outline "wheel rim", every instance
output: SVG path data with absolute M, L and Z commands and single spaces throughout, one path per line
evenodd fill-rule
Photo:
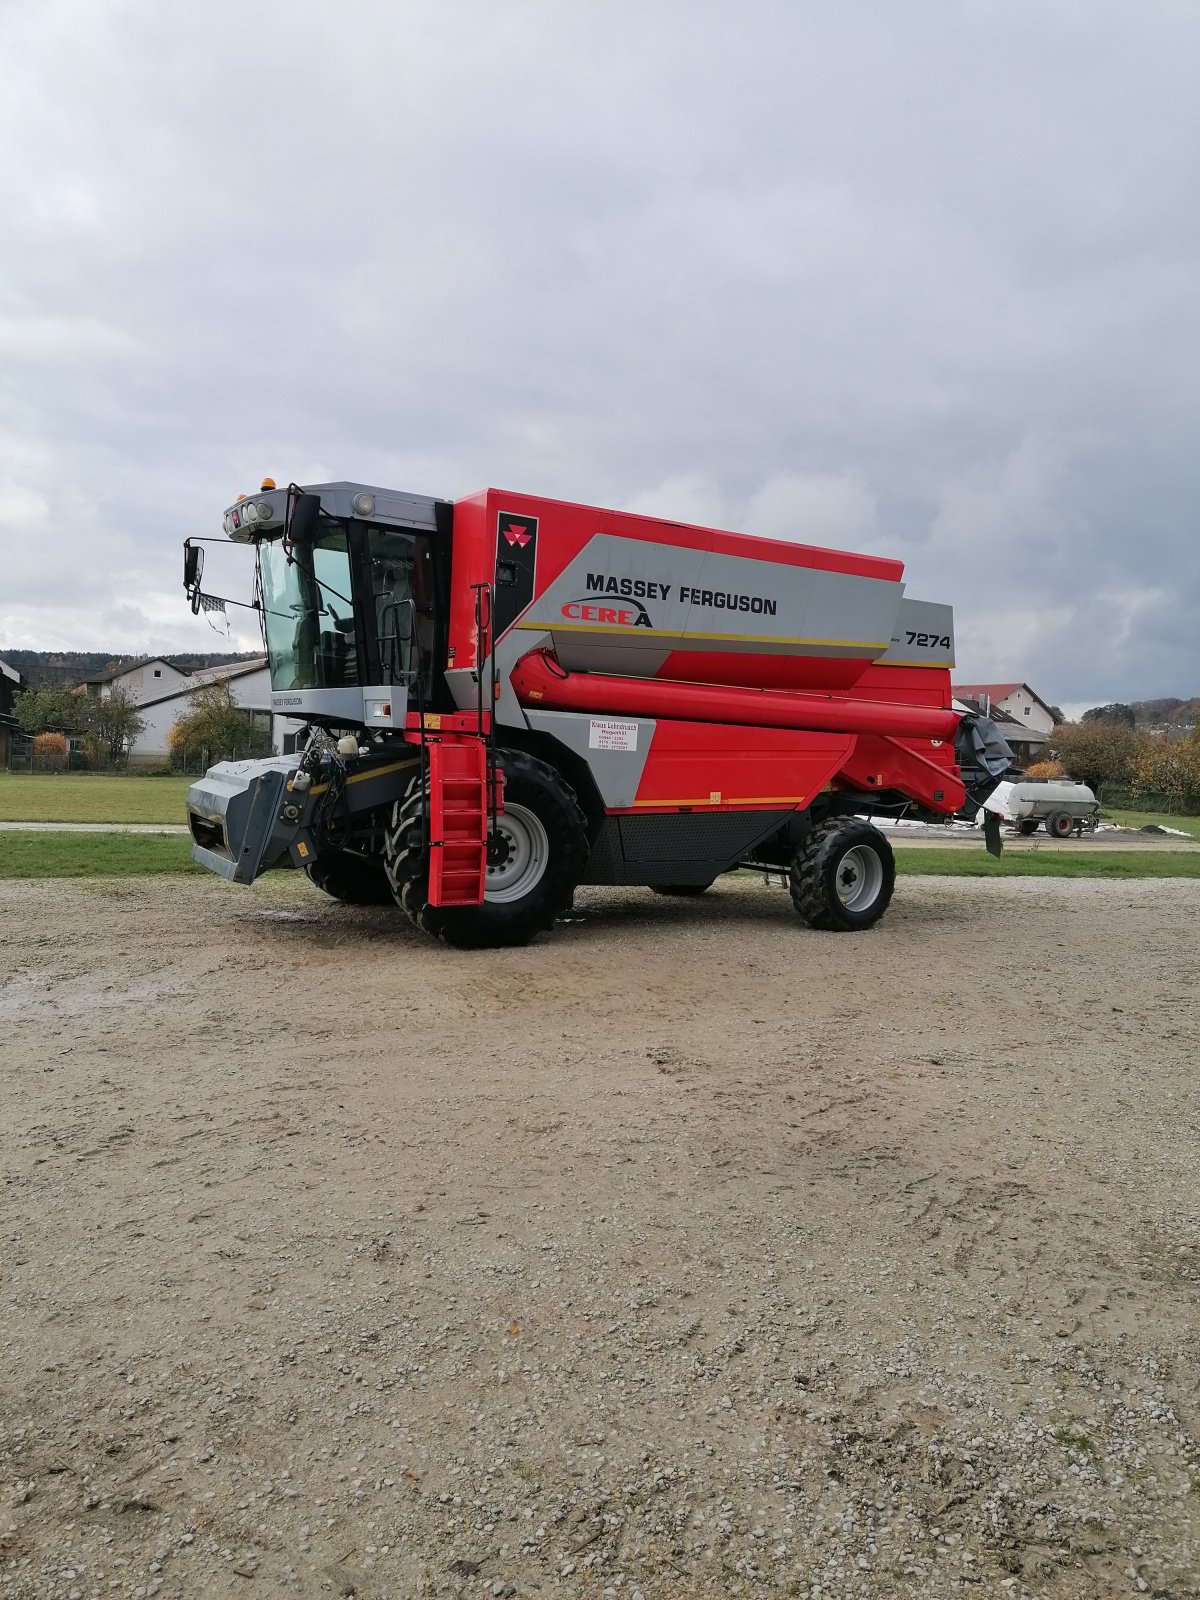
M 884 873 L 882 861 L 875 851 L 865 846 L 856 846 L 846 851 L 838 863 L 836 873 L 836 889 L 839 901 L 846 911 L 861 913 L 871 908 L 879 897 L 883 887 Z
M 545 828 L 534 812 L 519 805 L 507 805 L 498 817 L 496 827 L 489 839 L 485 894 L 487 903 L 508 903 L 524 897 L 535 887 L 545 873 L 549 858 L 549 842 Z

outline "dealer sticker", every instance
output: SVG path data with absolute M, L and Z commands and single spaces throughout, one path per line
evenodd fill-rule
M 632 752 L 637 750 L 638 723 L 620 720 L 594 718 L 590 720 L 589 748 L 593 749 Z

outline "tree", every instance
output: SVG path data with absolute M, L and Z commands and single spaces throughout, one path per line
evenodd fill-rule
M 1059 706 L 1055 705 L 1051 705 L 1049 709 L 1056 726 L 1065 723 L 1067 719 L 1065 714 Z
M 64 686 L 25 691 L 14 698 L 14 711 L 20 726 L 30 734 L 52 733 L 85 737 L 88 745 L 104 762 L 121 765 L 145 724 L 136 704 L 124 690 L 116 689 L 100 700 Z
M 138 709 L 136 701 L 122 689 L 113 689 L 107 696 L 92 702 L 93 710 L 89 722 L 88 731 L 104 751 L 109 762 L 114 765 L 123 765 L 132 746 L 145 726 L 145 719 Z
M 25 732 L 35 735 L 45 732 L 81 734 L 88 728 L 92 704 L 88 696 L 64 686 L 25 690 L 14 697 L 13 710 L 19 724 Z
M 271 754 L 272 744 L 270 732 L 256 725 L 252 714 L 237 704 L 227 683 L 215 683 L 200 688 L 189 696 L 191 709 L 178 719 L 171 730 L 170 747 L 173 764 L 186 766 Z
M 1123 703 L 1111 703 L 1092 708 L 1084 712 L 1081 719 L 1083 723 L 1097 722 L 1123 724 L 1132 729 L 1136 727 L 1136 717 L 1132 707 Z
M 1093 719 L 1075 724 L 1067 723 L 1054 730 L 1048 741 L 1054 755 L 1062 764 L 1073 779 L 1087 784 L 1094 789 L 1105 783 L 1125 784 L 1130 781 L 1134 765 L 1146 738 L 1123 721 Z

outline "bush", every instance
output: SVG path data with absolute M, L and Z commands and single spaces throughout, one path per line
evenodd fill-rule
M 1025 771 L 1024 777 L 1034 780 L 1062 779 L 1065 775 L 1064 769 L 1060 762 L 1050 759 L 1034 762 Z
M 53 732 L 45 732 L 35 736 L 33 740 L 33 765 L 35 770 L 54 772 L 66 771 L 69 761 L 69 745 L 65 734 Z
M 1050 735 L 1051 755 L 1057 758 L 1070 778 L 1087 784 L 1094 790 L 1106 783 L 1123 785 L 1131 782 L 1135 765 L 1149 737 L 1138 733 L 1123 722 L 1094 719 L 1087 722 L 1061 725 Z

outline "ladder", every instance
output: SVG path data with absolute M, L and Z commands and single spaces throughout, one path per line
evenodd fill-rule
M 431 740 L 427 746 L 429 766 L 429 903 L 435 906 L 462 906 L 483 904 L 486 875 L 489 826 L 488 749 L 483 739 L 471 738 L 460 740 Z

